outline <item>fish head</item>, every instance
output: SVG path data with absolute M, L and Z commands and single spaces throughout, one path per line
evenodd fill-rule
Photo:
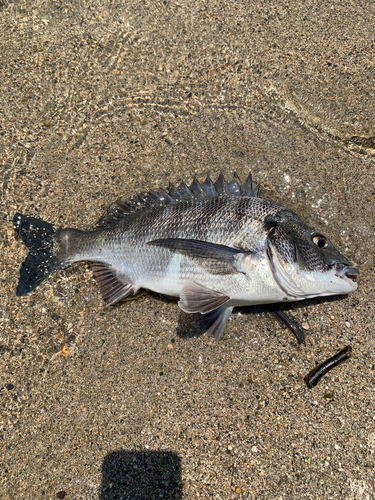
M 286 209 L 282 209 L 275 214 L 266 217 L 264 227 L 266 234 L 265 250 L 268 261 L 273 277 L 280 288 L 286 293 L 287 297 L 293 297 L 298 300 L 319 296 L 347 294 L 357 289 L 356 280 L 360 273 L 333 245 L 327 237 L 315 231 L 308 226 L 292 212 Z

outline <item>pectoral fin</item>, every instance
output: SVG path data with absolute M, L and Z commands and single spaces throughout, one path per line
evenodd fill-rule
M 167 238 L 165 239 L 159 239 L 151 241 L 148 244 L 166 248 L 173 252 L 183 254 L 201 261 L 203 267 L 209 267 L 210 272 L 214 274 L 222 274 L 245 273 L 242 269 L 242 263 L 243 259 L 247 253 L 237 249 L 223 245 L 213 243 L 199 240 L 191 239 Z M 215 265 L 212 261 L 216 262 Z

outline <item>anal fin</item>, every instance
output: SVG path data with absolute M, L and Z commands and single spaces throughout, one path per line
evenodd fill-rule
M 102 263 L 94 263 L 92 266 L 93 273 L 96 280 L 103 299 L 108 300 L 107 305 L 108 306 L 112 305 L 126 298 L 128 295 L 137 293 L 139 287 L 135 286 L 126 276 L 116 270 L 110 265 Z

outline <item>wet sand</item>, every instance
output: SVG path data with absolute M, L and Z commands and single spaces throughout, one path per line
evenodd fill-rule
M 1 201 L 0 322 L 0 497 L 6 499 L 235 499 L 331 499 L 368 500 L 374 498 L 375 438 L 374 395 L 375 385 L 374 296 L 375 200 L 374 45 L 375 3 L 350 1 L 312 2 L 208 2 L 0 2 L 1 97 L 0 101 Z M 314 300 L 292 306 L 290 315 L 306 328 L 306 346 L 298 346 L 293 334 L 269 314 L 244 309 L 234 314 L 219 342 L 198 331 L 192 319 L 181 313 L 175 300 L 149 293 L 114 307 L 105 307 L 88 265 L 78 264 L 48 280 L 29 297 L 15 297 L 20 265 L 27 252 L 15 237 L 11 222 L 15 212 L 35 214 L 57 225 L 89 229 L 117 197 L 147 189 L 156 189 L 211 172 L 214 178 L 221 169 L 228 178 L 235 171 L 244 179 L 250 169 L 264 196 L 287 205 L 328 238 L 360 269 L 362 281 L 354 294 L 336 299 Z M 325 376 L 315 388 L 309 390 L 303 379 L 309 369 L 350 343 L 353 358 Z

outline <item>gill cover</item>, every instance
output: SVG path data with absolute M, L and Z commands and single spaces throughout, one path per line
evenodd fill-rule
M 282 262 L 278 255 L 277 251 L 274 247 L 270 238 L 268 238 L 266 242 L 266 253 L 269 264 L 269 266 L 275 281 L 279 287 L 287 296 L 295 298 L 302 298 L 306 296 L 306 293 L 298 287 L 298 286 L 292 278 L 287 272 L 285 263 Z

